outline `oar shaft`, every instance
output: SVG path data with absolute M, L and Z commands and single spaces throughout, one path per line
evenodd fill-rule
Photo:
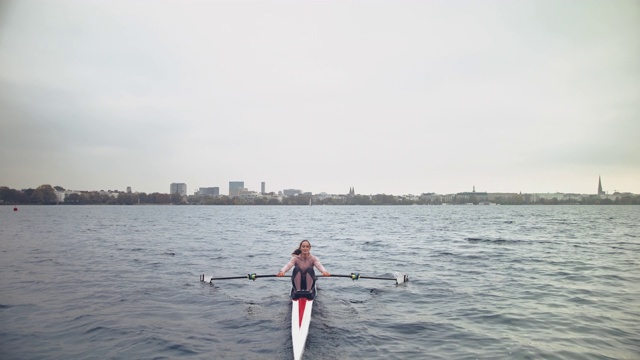
M 245 276 L 241 276 L 227 277 L 221 277 L 211 278 L 211 280 L 225 280 L 242 279 L 246 279 L 248 278 L 246 274 Z
M 331 277 L 339 277 L 350 278 L 354 280 L 363 279 L 367 279 L 386 280 L 397 280 L 396 278 L 380 277 L 364 276 L 354 273 L 353 273 L 349 275 L 342 275 L 340 274 L 336 275 L 332 274 Z
M 267 274 L 269 275 L 255 275 L 255 278 L 265 278 L 274 277 L 278 277 L 277 275 L 273 275 Z M 291 277 L 291 275 L 283 275 L 285 276 L 281 276 L 284 277 Z
M 361 276 L 360 276 L 361 279 L 369 279 L 386 280 L 396 280 L 396 278 L 380 277 Z
M 253 273 L 242 276 L 224 277 L 216 277 L 208 279 L 209 283 L 210 282 L 214 280 L 226 280 L 243 279 L 256 280 L 254 279 L 260 278 L 277 277 L 277 275 L 268 274 L 264 275 L 258 275 L 254 273 Z M 205 281 L 205 275 L 204 274 L 199 276 L 201 281 Z M 282 277 L 290 277 L 290 275 L 286 275 Z
M 396 284 L 400 284 L 408 281 L 408 276 L 405 274 L 396 273 L 396 278 L 384 277 L 362 276 L 360 274 L 354 273 L 349 274 L 351 275 L 343 275 L 339 274 L 335 275 L 331 275 L 331 277 L 342 277 L 349 278 L 355 281 L 356 280 L 362 279 L 385 280 L 389 280 L 396 281 Z

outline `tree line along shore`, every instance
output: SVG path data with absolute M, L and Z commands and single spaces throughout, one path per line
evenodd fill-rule
M 308 194 L 299 194 L 295 196 L 276 196 L 272 193 L 268 195 L 249 198 L 238 196 L 219 195 L 215 196 L 205 196 L 158 193 L 137 193 L 114 191 L 89 191 L 75 192 L 61 196 L 65 189 L 59 186 L 42 185 L 35 189 L 16 190 L 4 186 L 0 187 L 0 204 L 11 205 L 164 205 L 323 205 L 640 205 L 640 195 L 630 194 L 618 196 L 614 198 L 594 195 L 571 198 L 542 198 L 533 200 L 526 194 L 513 194 L 509 196 L 494 198 L 490 202 L 482 197 L 467 193 L 463 196 L 452 195 L 447 197 L 424 194 L 420 196 L 400 196 L 383 194 L 371 195 L 348 195 L 321 197 Z

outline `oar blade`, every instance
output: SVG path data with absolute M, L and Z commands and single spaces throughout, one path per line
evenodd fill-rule
M 409 278 L 407 274 L 403 274 L 398 272 L 397 271 L 394 275 L 396 279 L 396 284 L 399 285 L 409 281 Z

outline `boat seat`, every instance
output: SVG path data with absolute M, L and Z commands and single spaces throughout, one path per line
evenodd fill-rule
M 296 300 L 296 299 L 305 298 L 309 300 L 313 300 L 315 297 L 315 291 L 301 290 L 296 291 L 292 289 L 291 298 L 291 299 Z

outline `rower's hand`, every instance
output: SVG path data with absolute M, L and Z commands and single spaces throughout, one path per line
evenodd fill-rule
M 322 275 L 326 277 L 330 277 L 332 275 L 328 272 L 323 272 Z
M 283 277 L 284 276 L 284 272 L 281 271 L 275 276 L 279 277 Z

